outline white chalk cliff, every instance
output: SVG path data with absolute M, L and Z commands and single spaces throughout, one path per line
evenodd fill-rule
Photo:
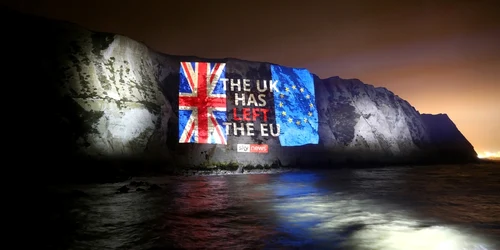
M 269 146 L 269 153 L 257 155 L 237 153 L 234 145 L 209 145 L 179 144 L 177 122 L 179 62 L 185 60 L 200 60 L 199 58 L 165 55 L 152 50 L 145 45 L 124 36 L 90 31 L 69 23 L 48 20 L 11 13 L 6 13 L 22 27 L 5 30 L 10 49 L 16 53 L 10 53 L 8 72 L 17 76 L 13 91 L 22 92 L 25 87 L 30 89 L 26 96 L 37 109 L 19 118 L 23 125 L 13 127 L 32 132 L 32 123 L 24 125 L 26 121 L 36 121 L 38 134 L 35 138 L 24 134 L 20 139 L 25 140 L 34 139 L 44 144 L 35 149 L 38 157 L 46 159 L 79 157 L 96 158 L 112 158 L 129 157 L 154 160 L 180 166 L 207 166 L 235 163 L 242 165 L 260 165 L 281 164 L 285 165 L 330 164 L 351 162 L 410 162 L 438 159 L 444 142 L 432 143 L 438 137 L 432 115 L 424 117 L 406 101 L 384 88 L 375 88 L 356 79 L 347 80 L 336 77 L 315 80 L 316 103 L 318 108 L 320 144 L 300 147 L 281 147 L 276 139 L 259 138 Z M 463 145 L 449 149 L 447 160 L 460 159 L 469 160 L 475 157 L 474 149 L 446 116 L 447 120 L 437 131 L 452 130 L 453 143 Z M 269 67 L 268 63 L 247 61 L 235 59 L 202 59 L 210 61 L 221 61 L 232 64 L 242 72 Z

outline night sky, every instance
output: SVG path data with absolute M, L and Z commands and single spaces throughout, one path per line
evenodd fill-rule
M 122 34 L 143 42 L 154 49 L 168 54 L 189 55 L 212 58 L 231 57 L 250 60 L 271 62 L 294 67 L 304 67 L 323 78 L 334 76 L 345 78 L 357 78 L 368 84 L 385 87 L 409 102 L 422 113 L 447 113 L 473 145 L 479 154 L 485 151 L 500 152 L 500 18 L 498 1 L 400 1 L 299 1 L 250 1 L 166 1 L 126 1 L 70 0 L 6 1 L 1 2 L 21 11 L 74 22 L 93 30 Z

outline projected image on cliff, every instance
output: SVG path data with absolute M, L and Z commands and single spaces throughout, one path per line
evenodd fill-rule
M 307 144 L 317 144 L 319 140 L 318 129 L 318 116 L 315 102 L 314 83 L 312 75 L 305 69 L 298 69 L 272 65 L 271 68 L 273 80 L 278 81 L 280 92 L 274 92 L 274 101 L 276 109 L 276 121 L 283 131 L 279 138 L 282 146 L 295 146 Z
M 231 68 L 231 64 L 206 62 L 181 62 L 179 85 L 179 143 L 220 144 L 225 145 L 235 143 L 239 152 L 267 152 L 267 146 L 263 141 L 276 138 L 281 146 L 298 146 L 308 144 L 317 144 L 319 140 L 318 131 L 318 115 L 316 107 L 313 76 L 305 69 L 299 69 L 273 65 L 261 74 L 269 77 L 248 77 L 255 74 Z M 239 72 L 239 74 L 228 74 L 228 72 Z
M 197 143 L 226 144 L 227 138 L 224 128 L 221 124 L 226 121 L 226 98 L 225 89 L 220 80 L 224 75 L 226 65 L 223 63 L 198 63 L 182 62 L 181 65 L 179 87 L 179 143 Z

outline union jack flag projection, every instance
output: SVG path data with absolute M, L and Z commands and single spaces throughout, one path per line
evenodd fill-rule
M 221 144 L 227 144 L 227 138 L 224 124 L 227 120 L 226 109 L 226 97 L 225 88 L 221 78 L 225 78 L 225 63 L 191 62 L 181 62 L 180 72 L 179 99 L 179 143 Z

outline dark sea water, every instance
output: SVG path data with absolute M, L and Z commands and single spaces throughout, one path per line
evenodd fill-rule
M 42 247 L 55 249 L 361 249 L 402 250 L 406 249 L 425 250 L 500 249 L 500 164 L 416 167 L 397 167 L 372 169 L 340 170 L 220 176 L 161 177 L 134 179 L 160 185 L 161 190 L 137 191 L 135 186 L 127 193 L 117 194 L 116 190 L 124 185 L 129 185 L 131 181 L 109 184 L 78 185 L 50 188 L 45 194 L 45 203 L 40 205 L 40 218 L 45 218 Z

